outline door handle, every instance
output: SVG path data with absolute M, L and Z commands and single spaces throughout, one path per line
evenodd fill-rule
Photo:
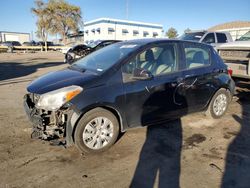
M 176 79 L 178 84 L 181 84 L 179 83 L 183 82 L 184 78 L 183 77 L 179 77 Z
M 194 76 L 195 75 L 191 74 L 189 75 L 185 75 L 185 78 L 190 78 Z
M 214 68 L 213 71 L 215 73 L 220 73 L 222 71 L 219 69 Z

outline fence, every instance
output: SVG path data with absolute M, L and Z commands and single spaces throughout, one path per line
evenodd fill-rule
M 0 52 L 9 52 L 20 51 L 27 52 L 32 51 L 30 52 L 39 51 L 45 51 L 45 47 L 43 46 L 15 46 L 11 47 L 5 46 L 0 46 Z M 57 51 L 61 51 L 63 47 L 64 48 L 66 47 L 64 46 L 48 46 L 47 49 L 49 52 L 50 50 Z

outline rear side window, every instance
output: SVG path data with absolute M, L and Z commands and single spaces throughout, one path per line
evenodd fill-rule
M 215 43 L 215 38 L 214 33 L 208 33 L 205 37 L 202 42 L 212 44 L 210 43 Z
M 227 42 L 227 38 L 225 34 L 223 33 L 216 33 L 218 43 L 226 43 Z
M 184 44 L 185 57 L 186 61 L 186 69 L 190 69 L 200 67 L 206 66 L 210 65 L 210 52 L 209 47 L 205 46 L 206 45 L 190 44 Z

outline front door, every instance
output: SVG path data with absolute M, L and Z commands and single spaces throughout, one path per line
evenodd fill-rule
M 168 43 L 156 45 L 150 47 L 136 55 L 122 66 L 123 82 L 125 93 L 125 99 L 126 103 L 125 110 L 127 121 L 130 127 L 149 125 L 155 123 L 174 118 L 178 116 L 185 105 L 184 98 L 177 93 L 176 89 L 178 85 L 178 79 L 182 74 L 178 71 L 177 44 L 169 41 Z M 138 72 L 138 70 L 141 72 L 146 72 L 153 76 L 143 79 L 134 76 L 134 72 Z M 179 100 L 179 103 L 174 102 Z

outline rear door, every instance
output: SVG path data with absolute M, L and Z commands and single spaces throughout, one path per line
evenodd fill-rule
M 178 88 L 178 92 L 182 94 L 185 98 L 187 103 L 187 108 L 188 112 L 192 112 L 199 111 L 205 108 L 214 92 L 214 88 L 213 86 L 215 81 L 213 71 L 213 64 L 211 58 L 211 51 L 209 46 L 201 44 L 195 43 L 187 43 L 189 42 L 183 44 L 183 55 L 184 55 L 182 63 L 183 63 L 182 80 Z

